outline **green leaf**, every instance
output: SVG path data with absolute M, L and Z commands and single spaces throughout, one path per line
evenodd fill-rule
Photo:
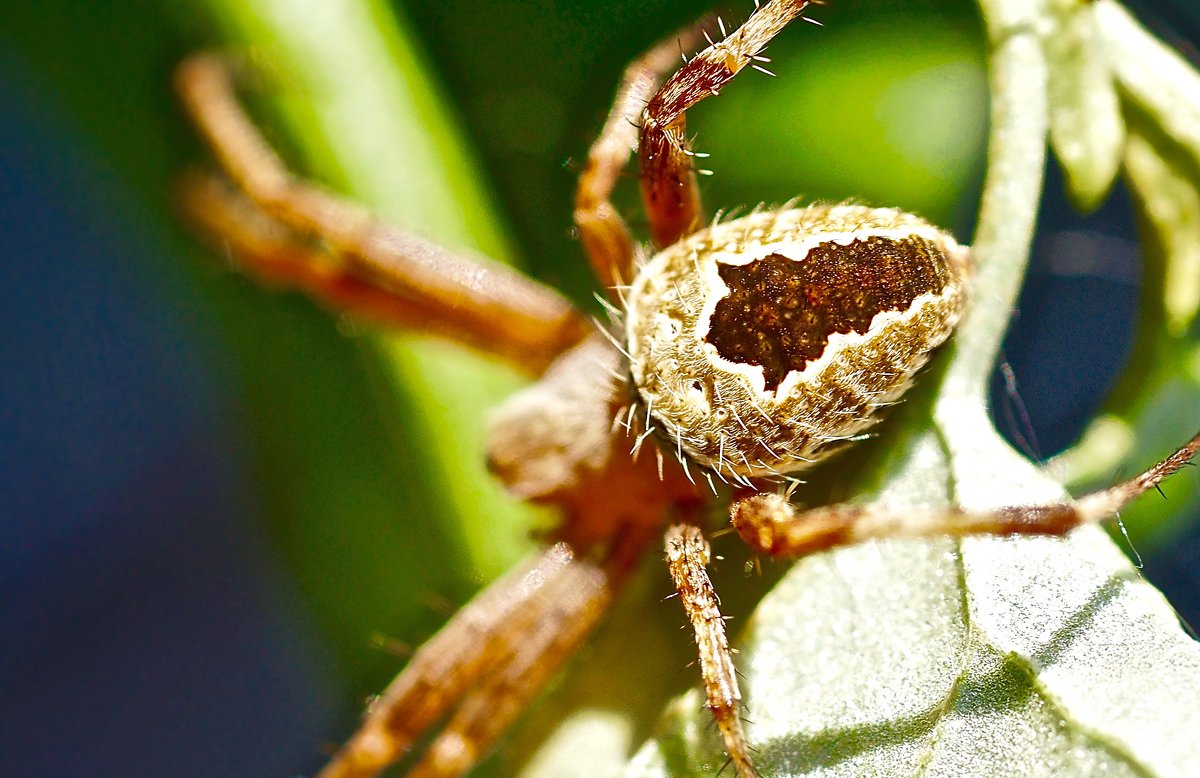
M 1165 335 L 1176 337 L 1186 335 L 1200 310 L 1200 195 L 1195 180 L 1181 173 L 1178 164 L 1174 164 L 1143 134 L 1135 132 L 1130 138 L 1126 162 L 1127 174 L 1147 226 L 1154 234 L 1147 238 L 1158 247 L 1164 261 L 1161 293 Z
M 1194 740 L 1183 735 L 1200 725 L 1195 695 L 1200 689 L 1200 650 L 1180 629 L 1169 604 L 1133 570 L 1101 531 L 1076 531 L 1068 540 L 979 538 L 956 542 L 891 541 L 849 548 L 800 561 L 759 606 L 744 642 L 740 668 L 745 677 L 750 736 L 763 775 L 995 775 L 999 764 L 1011 775 L 1185 775 L 1198 756 Z M 724 763 L 723 749 L 706 723 L 701 698 L 694 692 L 674 707 L 661 736 L 640 754 L 627 776 L 709 776 Z

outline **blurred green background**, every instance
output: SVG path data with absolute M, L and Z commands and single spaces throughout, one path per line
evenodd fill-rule
M 316 98 L 293 72 L 254 3 L 50 2 L 0 4 L 0 234 L 4 332 L 0 401 L 0 757 L 7 773 L 44 775 L 274 775 L 311 773 L 325 746 L 347 735 L 366 695 L 382 687 L 401 662 L 388 647 L 421 642 L 458 604 L 527 549 L 526 526 L 548 519 L 510 504 L 481 469 L 480 420 L 487 406 L 522 383 L 516 375 L 449 347 L 381 336 L 290 295 L 269 295 L 234 274 L 177 225 L 170 188 L 179 172 L 206 159 L 169 92 L 172 68 L 189 50 L 240 45 L 263 64 L 269 134 L 295 164 L 432 237 L 511 258 L 594 312 L 593 289 L 569 224 L 575 165 L 602 122 L 624 63 L 707 9 L 698 4 L 652 0 L 578 4 L 558 1 L 363 4 L 385 28 L 386 55 L 422 84 L 412 124 L 427 134 L 381 141 L 351 161 L 310 113 Z M 688 117 L 716 175 L 703 181 L 707 205 L 720 209 L 800 197 L 900 205 L 969 237 L 983 163 L 987 90 L 978 18 L 966 0 L 847 0 L 813 11 L 825 28 L 796 24 L 769 48 L 778 79 L 751 72 Z M 1123 193 L 1087 219 L 1071 212 L 1051 171 L 1034 269 L 1005 352 L 1019 391 L 997 384 L 998 426 L 1039 458 L 1068 446 L 1097 407 L 1127 355 L 1139 277 L 1133 218 Z M 688 643 L 656 559 L 573 675 L 489 769 L 506 775 L 525 759 L 547 724 L 592 703 L 631 716 L 630 742 L 644 737 L 668 696 L 692 685 Z M 1200 618 L 1200 533 L 1181 523 L 1147 560 L 1147 574 L 1191 621 Z M 1178 42 L 1199 39 L 1200 13 L 1186 1 L 1137 6 Z M 724 570 L 733 603 L 763 590 L 731 561 Z M 636 230 L 643 229 L 630 179 L 619 199 Z M 389 187 L 363 181 L 363 166 L 387 172 Z M 719 550 L 741 560 L 728 538 Z

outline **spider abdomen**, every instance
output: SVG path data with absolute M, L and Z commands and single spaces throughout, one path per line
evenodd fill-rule
M 655 255 L 639 271 L 626 298 L 628 347 L 633 383 L 656 428 L 682 455 L 728 478 L 771 476 L 804 469 L 868 427 L 877 409 L 897 401 L 933 349 L 947 338 L 959 315 L 966 253 L 951 237 L 918 217 L 898 210 L 839 205 L 759 213 L 702 230 Z

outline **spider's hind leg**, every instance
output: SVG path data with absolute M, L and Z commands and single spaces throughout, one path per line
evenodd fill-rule
M 799 510 L 783 496 L 772 493 L 753 493 L 736 500 L 732 509 L 732 523 L 743 539 L 760 553 L 780 557 L 794 557 L 817 551 L 867 540 L 894 537 L 927 537 L 981 534 L 1002 535 L 1062 535 L 1079 526 L 1104 521 L 1135 499 L 1190 462 L 1200 448 L 1200 432 L 1173 454 L 1131 479 L 1104 490 L 1082 496 L 1075 501 L 1054 504 L 1014 506 L 988 511 L 971 511 L 958 508 L 930 511 L 889 509 L 885 506 L 843 504 Z

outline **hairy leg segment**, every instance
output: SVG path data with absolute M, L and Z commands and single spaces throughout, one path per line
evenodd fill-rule
M 697 28 L 689 28 L 663 41 L 629 65 L 624 74 L 608 117 L 599 135 L 590 148 L 584 168 L 579 177 L 574 206 L 574 218 L 583 247 L 596 277 L 604 289 L 610 291 L 632 280 L 635 251 L 634 241 L 625 222 L 611 201 L 612 193 L 637 144 L 639 117 L 665 77 L 678 62 L 682 52 L 692 50 L 702 38 Z
M 430 316 L 432 328 L 452 334 L 463 333 L 468 343 L 504 357 L 535 374 L 591 331 L 592 325 L 561 295 L 505 266 L 478 256 L 463 256 L 373 219 L 366 210 L 293 176 L 262 137 L 237 100 L 228 63 L 216 54 L 199 54 L 185 61 L 177 71 L 176 83 L 185 107 L 240 195 L 222 193 L 200 178 L 184 179 L 182 202 L 186 212 L 205 232 L 217 227 L 230 249 L 249 247 L 245 268 L 254 275 L 262 269 L 330 305 L 366 303 L 365 318 L 377 319 L 380 308 L 389 308 L 397 317 Z M 295 251 L 316 239 L 328 246 L 323 269 L 301 268 L 299 260 L 318 259 L 316 250 Z M 262 239 L 267 221 L 277 222 L 275 242 L 285 253 L 276 261 L 260 251 L 271 246 Z
M 834 547 L 880 538 L 958 536 L 977 534 L 1004 535 L 1063 535 L 1081 525 L 1106 521 L 1137 497 L 1158 486 L 1163 480 L 1189 463 L 1200 449 L 1199 433 L 1173 454 L 1137 476 L 1107 489 L 1083 496 L 1070 503 L 1011 507 L 985 512 L 975 512 L 952 508 L 924 513 L 910 510 L 890 510 L 882 506 L 843 504 L 801 510 L 790 504 L 785 496 L 766 492 L 744 495 L 734 503 L 731 513 L 733 526 L 747 543 L 762 553 L 775 557 L 795 557 Z
M 693 631 L 699 655 L 707 707 L 713 716 L 725 744 L 727 753 L 739 778 L 751 778 L 757 774 L 751 761 L 741 721 L 741 694 L 719 604 L 719 599 L 705 569 L 711 557 L 711 548 L 698 527 L 687 524 L 676 524 L 666 533 L 665 546 L 668 567 Z
M 418 739 L 449 713 L 449 717 L 407 775 L 440 778 L 462 775 L 484 756 L 527 704 L 543 688 L 598 623 L 635 567 L 649 539 L 648 535 L 632 533 L 615 541 L 602 562 L 578 558 L 566 543 L 556 544 L 534 561 L 496 581 L 455 615 L 454 619 L 419 649 L 404 670 L 370 707 L 360 728 L 323 770 L 318 778 L 367 778 L 409 755 Z
M 809 0 L 772 0 L 757 9 L 747 21 L 732 33 L 697 54 L 670 78 L 648 103 L 642 115 L 639 144 L 643 203 L 649 220 L 653 242 L 659 249 L 672 244 L 699 228 L 703 213 L 694 163 L 695 155 L 689 148 L 686 136 L 686 111 L 707 97 L 714 96 L 741 71 L 759 61 L 768 62 L 760 53 L 769 41 L 812 4 Z

